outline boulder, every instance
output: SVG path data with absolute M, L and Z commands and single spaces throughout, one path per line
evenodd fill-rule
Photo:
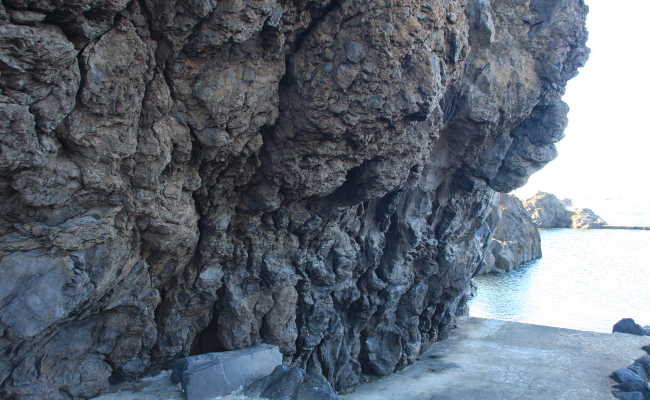
M 261 344 L 254 347 L 238 350 L 216 353 L 211 353 L 188 357 L 177 360 L 172 363 L 172 382 L 176 383 L 179 377 L 184 391 L 188 400 L 210 400 L 220 396 L 224 396 L 265 376 L 269 375 L 274 369 L 282 364 L 282 356 L 277 346 Z
M 542 257 L 540 235 L 536 227 L 519 199 L 514 196 L 505 194 L 498 194 L 490 219 L 494 233 L 489 244 L 489 249 L 478 274 L 508 272 L 522 265 Z
M 638 324 L 631 318 L 625 318 L 617 322 L 613 327 L 613 332 L 617 332 L 630 334 L 642 336 L 650 336 L 650 330 L 644 328 Z
M 636 391 L 643 392 L 647 389 L 645 377 L 642 377 L 634 371 L 628 368 L 622 368 L 613 372 L 611 377 L 618 383 L 617 388 L 623 391 L 628 392 L 632 392 Z
M 278 366 L 271 374 L 249 385 L 243 390 L 243 394 L 250 397 L 272 400 L 340 400 L 340 398 L 333 389 L 329 383 L 321 376 L 306 376 L 305 371 L 299 368 L 291 368 L 284 366 Z

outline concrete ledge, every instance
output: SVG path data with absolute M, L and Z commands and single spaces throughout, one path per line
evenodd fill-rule
M 650 338 L 623 334 L 605 334 L 478 318 L 466 318 L 460 320 L 450 339 L 437 343 L 415 364 L 391 376 L 362 385 L 353 393 L 343 396 L 346 400 L 571 400 L 611 400 L 612 381 L 608 377 L 613 371 L 626 366 L 645 354 L 641 347 L 650 343 Z

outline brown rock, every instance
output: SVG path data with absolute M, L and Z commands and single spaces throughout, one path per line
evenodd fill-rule
M 159 369 L 166 361 L 189 353 L 243 348 L 264 341 L 281 346 L 286 362 L 326 378 L 340 392 L 357 386 L 363 374 L 388 374 L 412 362 L 431 343 L 445 336 L 467 300 L 470 279 L 477 271 L 490 243 L 489 215 L 494 191 L 509 192 L 555 156 L 554 142 L 561 138 L 567 109 L 560 99 L 566 83 L 586 60 L 585 4 L 580 0 L 402 2 L 357 0 L 308 2 L 191 0 L 91 1 L 4 0 L 0 6 L 0 259 L 3 271 L 0 290 L 0 398 L 65 400 L 92 396 L 108 388 L 108 380 L 131 379 Z

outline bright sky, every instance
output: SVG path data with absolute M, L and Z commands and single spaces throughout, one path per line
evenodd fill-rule
M 586 0 L 590 10 L 588 20 L 590 59 L 577 77 L 570 81 L 564 99 L 570 105 L 569 122 L 565 137 L 557 146 L 560 155 L 542 170 L 531 177 L 527 185 L 516 192 L 520 197 L 526 197 L 540 190 L 575 199 L 584 198 L 627 197 L 645 196 L 650 200 L 650 19 L 650 0 Z

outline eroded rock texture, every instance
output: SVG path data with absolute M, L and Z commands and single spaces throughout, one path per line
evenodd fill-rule
M 586 60 L 583 0 L 249 0 L 3 0 L 0 4 L 0 371 L 2 399 L 64 399 L 90 397 L 106 389 L 110 379 L 131 379 L 159 368 L 165 361 L 186 353 L 240 348 L 264 341 L 281 346 L 286 362 L 327 378 L 339 392 L 353 389 L 362 374 L 386 375 L 414 360 L 427 345 L 441 337 L 463 307 L 470 278 L 476 272 L 492 233 L 486 221 L 494 191 L 511 191 L 552 158 L 566 122 L 567 107 L 560 99 L 566 82 Z

